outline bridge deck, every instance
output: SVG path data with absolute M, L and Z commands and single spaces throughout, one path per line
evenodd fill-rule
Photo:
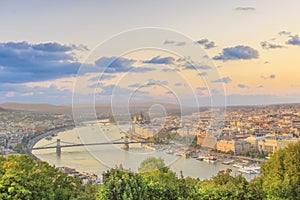
M 49 149 L 58 148 L 56 147 L 65 148 L 80 146 L 87 146 L 100 145 L 104 145 L 121 144 L 130 144 L 139 143 L 143 144 L 150 143 L 152 142 L 140 141 L 142 142 L 137 142 L 133 141 L 135 142 L 108 142 L 96 143 L 80 144 L 70 144 L 66 145 L 54 146 L 38 147 L 32 148 L 32 150 Z

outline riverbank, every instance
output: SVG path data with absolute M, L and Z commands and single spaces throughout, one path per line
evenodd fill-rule
M 31 156 L 36 159 L 40 159 L 37 157 L 33 154 L 32 153 L 32 149 L 36 144 L 37 143 L 41 140 L 45 138 L 53 135 L 57 135 L 59 133 L 63 131 L 73 130 L 76 127 L 72 126 L 67 126 L 69 127 L 65 127 L 52 130 L 48 131 L 47 132 L 37 136 L 38 137 L 35 137 L 29 140 L 30 141 L 26 144 L 26 148 L 25 150 L 29 156 Z
M 74 168 L 80 172 L 87 172 L 91 174 L 97 174 L 100 178 L 103 172 L 121 164 L 126 169 L 130 169 L 133 171 L 137 171 L 141 162 L 149 157 L 160 157 L 164 159 L 166 166 L 178 174 L 183 171 L 184 176 L 189 176 L 194 178 L 209 179 L 220 171 L 229 168 L 233 170 L 232 174 L 235 175 L 240 174 L 235 167 L 225 165 L 220 162 L 214 164 L 207 162 L 201 162 L 195 159 L 187 159 L 180 156 L 172 155 L 157 147 L 157 151 L 148 150 L 139 147 L 135 144 L 131 144 L 128 151 L 123 150 L 121 145 L 106 145 L 82 147 L 64 148 L 60 157 L 58 157 L 54 149 L 35 150 L 34 153 L 39 159 L 47 162 L 51 165 L 55 165 L 57 167 L 67 167 Z M 75 130 L 60 132 L 56 138 L 62 141 L 73 143 L 80 143 L 106 142 L 108 138 L 111 141 L 121 138 L 120 130 L 128 130 L 128 125 L 121 126 L 106 125 L 109 130 L 99 131 L 100 130 L 98 125 L 92 125 L 81 127 Z M 48 145 L 53 142 L 45 139 L 40 141 L 34 146 L 36 147 Z M 253 176 L 246 175 L 247 179 L 251 179 Z

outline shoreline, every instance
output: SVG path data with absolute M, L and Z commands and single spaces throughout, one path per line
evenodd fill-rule
M 55 129 L 57 130 L 48 131 L 48 132 L 43 134 L 38 137 L 34 138 L 33 142 L 32 140 L 31 143 L 32 147 L 39 141 L 44 138 L 55 133 L 63 132 L 63 131 L 67 130 L 71 130 L 77 127 L 64 127 L 66 128 Z M 101 172 L 91 171 L 84 168 L 79 168 L 71 164 L 65 164 L 67 163 L 60 165 L 60 167 L 72 169 L 74 169 L 77 171 L 84 173 L 84 172 L 88 172 L 92 174 L 98 174 L 99 178 L 104 170 Z M 221 168 L 231 168 L 234 172 L 234 174 L 240 174 L 231 164 L 226 166 L 223 163 L 223 161 L 226 161 L 219 158 L 217 163 L 209 163 L 220 167 Z M 185 176 L 190 176 L 196 178 L 205 179 L 207 178 L 201 178 L 203 177 L 199 175 L 195 176 L 193 171 L 190 175 L 189 173 L 185 174 Z M 194 157 L 189 157 L 189 159 L 185 158 L 183 158 L 188 160 L 191 159 L 198 163 L 202 163 Z M 253 176 L 249 176 L 245 174 L 245 176 L 244 176 L 247 180 L 253 178 Z M 30 152 L 33 156 L 39 160 L 41 160 L 36 156 Z M 156 150 L 159 152 L 162 150 L 160 148 Z M 50 164 L 50 163 L 46 161 L 48 163 L 53 166 L 55 166 L 55 164 Z M 173 170 L 175 171 L 179 169 L 174 168 Z M 168 154 L 167 151 L 162 151 L 167 154 Z M 145 147 L 141 147 L 144 149 L 145 149 Z M 176 157 L 178 156 L 174 155 L 172 155 Z M 235 159 L 235 164 L 237 160 Z M 181 170 L 185 170 L 183 169 L 181 168 Z M 199 164 L 202 165 L 204 164 Z
M 65 131 L 72 130 L 76 128 L 75 126 L 68 126 L 66 127 L 60 128 L 48 131 L 31 139 L 27 144 L 26 147 L 26 151 L 28 155 L 33 157 L 34 158 L 38 160 L 40 160 L 39 158 L 32 153 L 32 149 L 36 144 L 37 143 L 41 140 L 45 138 L 54 134 L 57 134 L 63 131 Z

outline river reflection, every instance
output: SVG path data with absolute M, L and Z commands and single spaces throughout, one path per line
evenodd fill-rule
M 83 147 L 81 146 L 69 148 L 62 148 L 61 156 L 57 156 L 55 149 L 34 150 L 32 153 L 40 159 L 58 167 L 66 166 L 77 169 L 79 171 L 93 173 L 101 175 L 103 171 L 121 164 L 126 169 L 130 169 L 133 171 L 137 171 L 141 161 L 151 156 L 158 157 L 162 157 L 170 168 L 178 174 L 181 170 L 185 176 L 189 176 L 194 178 L 207 179 L 215 175 L 221 170 L 225 170 L 230 167 L 234 176 L 240 173 L 233 167 L 219 163 L 213 164 L 204 161 L 200 161 L 191 158 L 187 159 L 168 154 L 164 151 L 156 151 L 146 150 L 138 144 L 130 144 L 130 149 L 127 151 L 121 149 L 122 145 L 107 145 Z M 57 136 L 52 138 L 52 140 L 42 139 L 34 147 L 39 147 L 51 144 L 52 143 L 59 139 L 63 142 L 74 143 L 89 143 L 113 141 L 120 139 L 122 136 L 121 132 L 128 128 L 125 124 L 120 127 L 111 125 L 103 127 L 96 125 L 90 125 L 59 133 Z M 251 175 L 243 175 L 248 179 L 252 178 Z M 98 130 L 103 128 L 103 132 Z

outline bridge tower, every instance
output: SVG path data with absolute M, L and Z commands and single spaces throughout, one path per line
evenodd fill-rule
M 124 140 L 124 142 L 123 149 L 126 150 L 130 149 L 129 148 L 128 137 L 125 133 L 123 138 Z
M 61 140 L 59 139 L 57 139 L 56 152 L 57 156 L 59 156 L 60 158 L 61 154 L 61 143 L 60 145 Z

